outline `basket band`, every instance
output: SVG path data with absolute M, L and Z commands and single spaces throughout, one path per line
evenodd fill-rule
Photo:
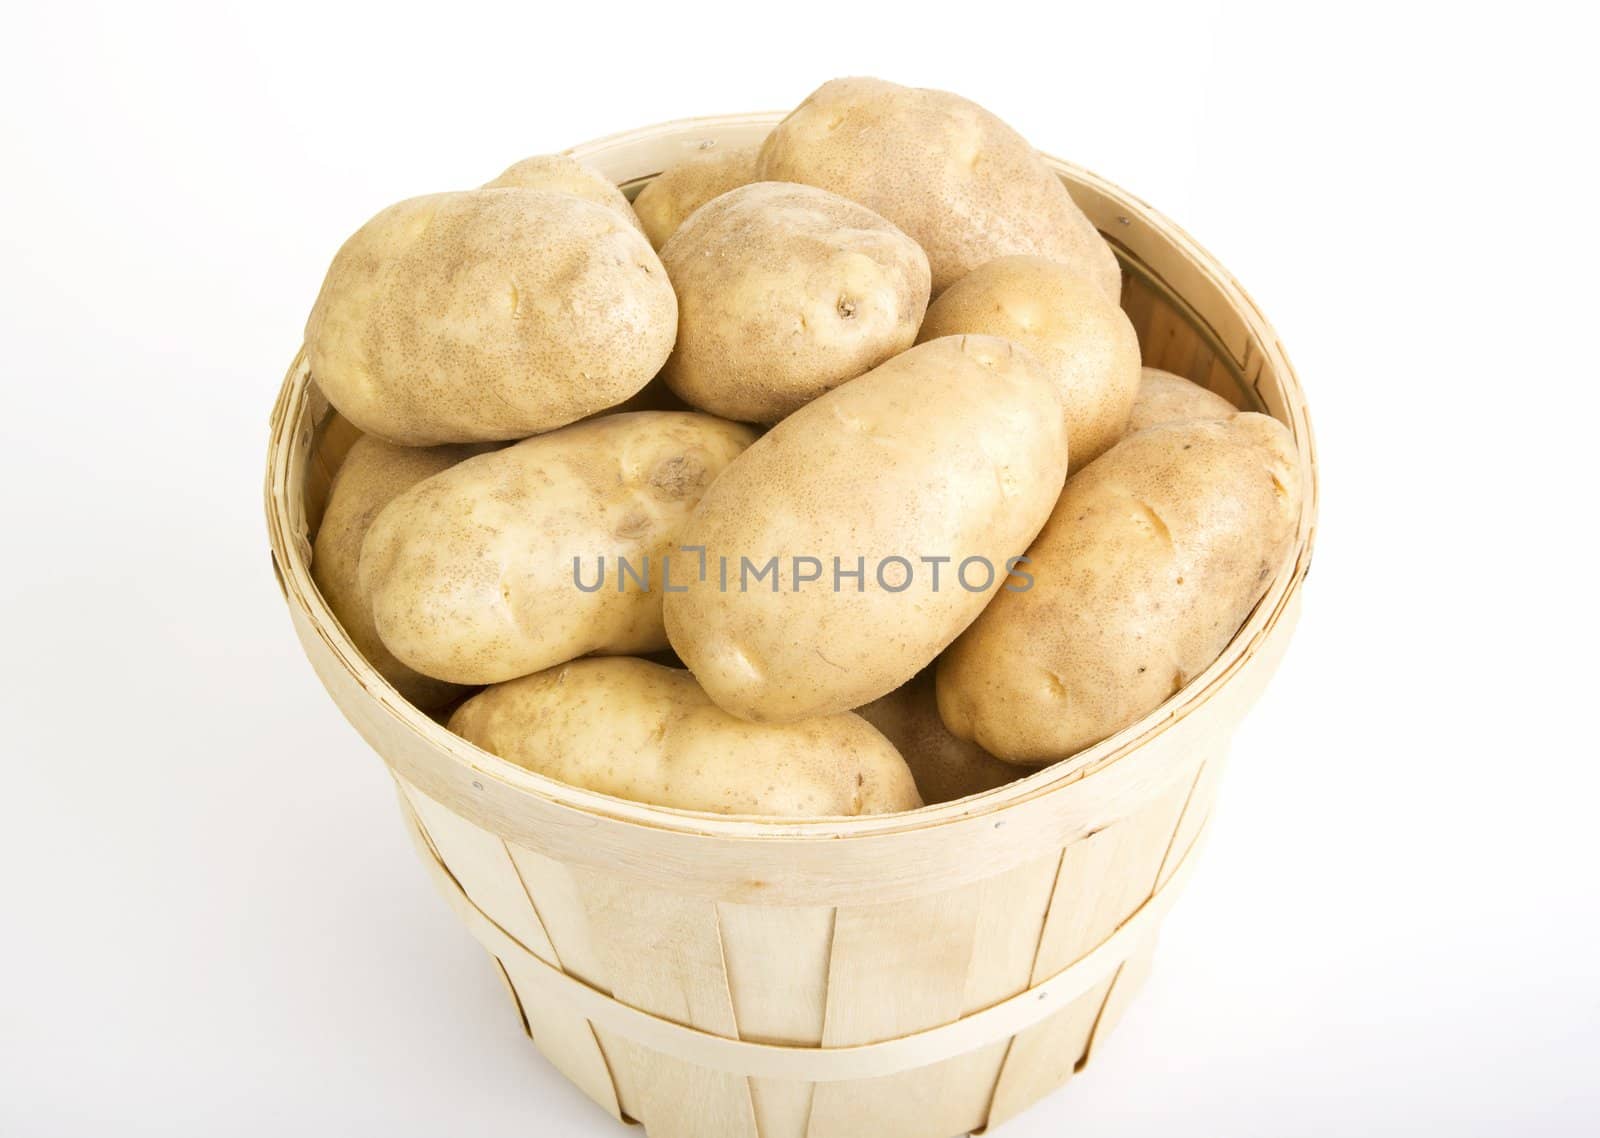
M 1043 981 L 999 1003 L 949 1023 L 889 1040 L 839 1047 L 761 1043 L 720 1036 L 642 1011 L 586 984 L 535 954 L 485 913 L 469 898 L 435 852 L 408 802 L 405 813 L 424 862 L 439 889 L 482 944 L 496 956 L 513 956 L 528 965 L 517 974 L 536 985 L 540 995 L 563 1002 L 579 1015 L 642 1046 L 699 1066 L 744 1076 L 814 1082 L 850 1081 L 899 1073 L 960 1055 L 1008 1038 L 1054 1014 L 1107 978 L 1136 950 L 1170 908 L 1190 872 L 1207 827 L 1203 825 L 1173 873 L 1116 931 L 1083 957 Z

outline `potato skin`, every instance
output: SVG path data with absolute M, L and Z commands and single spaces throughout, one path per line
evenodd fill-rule
M 1115 301 L 1120 297 L 1121 273 L 1112 251 L 1036 151 L 999 118 L 970 101 L 943 91 L 909 88 L 867 77 L 825 82 L 775 128 L 762 147 L 756 175 L 762 179 L 800 182 L 825 188 L 866 205 L 900 227 L 929 253 L 935 295 L 987 261 L 1010 254 L 1038 254 L 1068 265 L 1094 280 Z
M 449 729 L 474 744 L 523 767 L 579 787 L 654 805 L 718 813 L 796 818 L 874 814 L 914 809 L 922 804 L 909 769 L 890 743 L 862 719 L 847 713 L 778 726 L 747 723 L 727 714 L 710 701 L 689 672 L 627 657 L 580 660 L 492 687 L 465 702 L 449 720 Z
M 358 569 L 361 546 L 370 525 L 388 503 L 418 483 L 483 451 L 483 446 L 461 445 L 419 448 L 397 446 L 371 436 L 362 436 L 351 446 L 331 485 L 328 503 L 314 542 L 311 572 L 316 585 L 338 621 L 361 654 L 406 700 L 424 711 L 442 707 L 466 689 L 422 675 L 401 662 L 381 643 L 367 599 L 359 588 Z
M 952 801 L 998 787 L 1025 775 L 1026 771 L 997 759 L 972 742 L 956 738 L 945 726 L 937 711 L 934 669 L 926 669 L 893 692 L 857 709 L 855 713 L 879 730 L 897 749 L 909 767 L 925 803 L 933 804 Z
M 1127 429 L 1128 434 L 1164 423 L 1203 419 L 1229 419 L 1239 411 L 1225 398 L 1187 379 L 1160 369 L 1145 367 L 1142 371 L 1138 394 L 1131 413 Z
M 400 495 L 374 520 L 361 550 L 360 579 L 382 640 L 399 659 L 422 673 L 457 683 L 495 684 L 590 653 L 632 653 L 666 648 L 658 565 L 708 484 L 750 443 L 754 434 L 746 427 L 689 412 L 638 412 L 605 416 L 466 461 Z M 629 579 L 621 592 L 615 559 L 621 555 L 640 571 L 647 555 L 652 565 L 649 590 Z M 574 584 L 574 559 L 579 558 L 583 582 L 594 584 L 599 556 L 607 558 L 603 586 L 591 593 Z
M 484 185 L 484 189 L 505 188 L 534 189 L 569 194 L 608 208 L 621 217 L 631 226 L 643 232 L 644 227 L 620 188 L 602 174 L 578 160 L 566 155 L 555 154 L 530 157 L 514 164 L 493 180 Z
M 622 222 L 614 210 L 563 193 L 502 187 L 414 198 L 384 210 L 352 236 L 336 255 L 307 323 L 306 344 L 313 379 L 335 407 L 364 432 L 407 445 L 514 439 L 548 431 L 621 402 L 642 388 L 664 363 L 676 334 L 677 306 L 665 272 L 641 233 Z
M 913 344 L 929 300 L 930 278 L 927 256 L 908 236 L 863 206 L 815 187 L 760 181 L 725 193 L 694 212 L 660 252 L 679 302 L 678 340 L 662 374 L 669 388 L 689 404 L 729 419 L 773 424 L 826 391 L 860 375 Z
M 972 620 L 1005 581 L 1009 558 L 1020 555 L 1050 512 L 1065 476 L 1066 444 L 1058 394 L 1036 360 L 1005 340 L 973 336 L 937 340 L 913 348 L 799 409 L 756 442 L 713 484 L 680 537 L 683 548 L 704 547 L 708 572 L 664 599 L 670 643 L 719 706 L 747 720 L 787 721 L 855 708 L 893 690 L 926 665 Z M 759 568 L 773 557 L 779 561 L 771 585 L 742 573 L 744 558 Z M 985 557 L 995 570 L 991 581 L 977 563 L 968 567 L 969 592 L 956 581 L 957 568 L 969 557 Z M 818 558 L 821 578 L 797 589 L 800 557 Z M 834 577 L 834 558 L 845 571 L 865 568 L 863 581 Z M 935 589 L 932 567 L 921 558 L 949 558 Z M 720 587 L 720 558 L 732 568 L 727 589 Z
M 1164 424 L 1132 434 L 1069 481 L 1052 516 L 1028 552 L 1034 584 L 1027 592 L 1003 592 L 941 658 L 936 680 L 939 711 L 950 731 L 1008 761 L 1032 765 L 1058 760 L 1103 739 L 1151 712 L 1214 661 L 1259 600 L 1292 542 L 1300 511 L 1299 473 L 1291 438 L 1284 426 L 1261 414 L 1239 414 L 1231 419 Z
M 1071 470 L 1081 469 L 1123 437 L 1140 383 L 1140 352 L 1137 335 L 1127 316 L 1094 282 L 1062 264 L 1038 256 L 1011 256 L 990 261 L 954 283 L 930 307 L 918 338 L 925 340 L 960 333 L 981 333 L 1009 339 L 1030 350 L 1058 383 L 1066 415 Z
M 653 247 L 659 251 L 685 220 L 703 205 L 726 192 L 754 181 L 759 144 L 724 148 L 713 145 L 698 151 L 670 166 L 641 189 L 633 203 L 633 209 Z

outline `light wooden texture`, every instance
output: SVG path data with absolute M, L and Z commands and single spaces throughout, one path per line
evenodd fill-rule
M 1181 888 L 1213 809 L 1229 735 L 1274 670 L 1291 634 L 1314 535 L 1317 497 L 1314 445 L 1302 393 L 1276 335 L 1237 283 L 1172 222 L 1093 174 L 1051 160 L 1080 204 L 1116 247 L 1125 267 L 1124 307 L 1138 332 L 1145 364 L 1169 369 L 1283 421 L 1295 437 L 1307 489 L 1298 537 L 1261 603 L 1217 662 L 1145 720 L 1069 760 L 984 794 L 904 815 L 802 822 L 731 818 L 649 807 L 563 786 L 474 749 L 404 703 L 353 649 L 309 580 L 309 552 L 333 474 L 355 436 L 295 361 L 273 414 L 266 493 L 273 566 L 309 661 L 345 715 L 394 771 L 424 866 L 504 975 L 523 1025 L 548 1060 L 614 1117 L 640 1120 L 653 1138 L 938 1138 L 998 1125 L 1071 1077 L 1103 1041 L 1147 973 L 1160 920 Z M 744 115 L 646 128 L 572 150 L 632 192 L 676 157 L 708 140 L 731 146 L 761 138 L 779 115 Z
M 562 964 L 504 842 L 401 784 L 402 802 L 414 815 L 427 848 L 449 871 L 459 888 L 525 950 L 495 955 L 530 1037 L 553 1066 L 616 1118 L 622 1117 L 609 1067 L 587 1022 L 562 1005 L 542 999 L 529 970 L 538 961 L 558 969 Z
M 1151 895 L 1197 778 L 1171 788 L 1138 812 L 1063 850 L 1053 896 L 1032 967 L 1035 982 L 1079 959 L 1124 924 Z M 1116 979 L 1115 974 L 1055 1015 L 1014 1037 L 1001 1068 L 990 1109 L 989 1125 L 1003 1121 L 1070 1077 L 1086 1055 L 1091 1036 Z
M 1178 895 L 1195 859 L 1190 852 L 1169 880 L 1111 934 L 1069 965 L 1000 1002 L 941 1025 L 874 1042 L 836 1046 L 776 1043 L 736 1038 L 643 1010 L 567 973 L 515 939 L 471 900 L 428 842 L 413 811 L 405 813 L 419 833 L 417 845 L 435 883 L 472 932 L 496 959 L 522 955 L 529 996 L 559 1002 L 589 1021 L 609 1057 L 613 1041 L 630 1043 L 710 1069 L 763 1079 L 828 1083 L 895 1075 L 1006 1040 L 1042 1022 L 1098 985 L 1111 981 L 1124 961 L 1145 945 Z M 628 1079 L 628 1064 L 611 1064 L 625 1114 L 633 1088 Z

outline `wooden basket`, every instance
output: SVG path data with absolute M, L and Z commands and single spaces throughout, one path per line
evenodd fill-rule
M 1177 372 L 1284 422 L 1295 436 L 1307 490 L 1297 539 L 1263 600 L 1218 661 L 1145 720 L 1069 760 L 982 795 L 902 815 L 802 822 L 738 819 L 639 805 L 560 784 L 475 749 L 405 703 L 356 652 L 312 584 L 308 556 L 331 478 L 355 434 L 317 391 L 302 359 L 291 368 L 272 417 L 266 510 L 274 567 L 306 655 L 344 714 L 391 768 L 420 856 L 442 891 L 498 964 L 527 1031 L 547 1059 L 614 1118 L 643 1123 L 651 1138 L 941 1138 L 999 1124 L 1067 1080 L 1092 1054 L 1146 974 L 1158 926 L 1189 869 L 1212 807 L 1231 731 L 1273 671 L 1291 633 L 1312 544 L 1317 499 L 1313 441 L 1301 390 L 1276 335 L 1242 289 L 1178 227 L 1127 193 L 1080 169 L 1051 160 L 1081 206 L 1114 245 L 1125 266 L 1124 306 L 1137 328 L 1146 363 Z M 780 116 L 766 113 L 655 125 L 572 150 L 632 192 L 687 150 L 759 140 Z

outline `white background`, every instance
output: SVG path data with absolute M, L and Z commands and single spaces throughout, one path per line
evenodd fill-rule
M 1267 698 L 1239 733 L 1215 835 L 1190 890 L 1170 919 L 1150 986 L 1084 1077 L 1016 1122 L 1005 1135 L 1581 1134 L 1600 1128 L 1600 919 L 1597 915 L 1594 540 L 1597 407 L 1593 39 L 1539 4 L 1406 6 L 1194 4 L 970 6 L 590 4 L 486 6 L 446 4 L 66 5 L 8 14 L 0 51 L 0 547 L 0 755 L 0 1134 L 619 1134 L 524 1043 L 492 970 L 413 864 L 383 768 L 342 721 L 302 658 L 270 574 L 259 500 L 268 411 L 328 258 L 351 229 L 392 199 L 481 182 L 517 158 L 673 116 L 790 106 L 826 77 L 857 72 L 956 90 L 987 104 L 1044 148 L 1101 172 L 1179 220 L 1251 289 L 1297 360 L 1322 446 L 1324 513 L 1299 636 Z

